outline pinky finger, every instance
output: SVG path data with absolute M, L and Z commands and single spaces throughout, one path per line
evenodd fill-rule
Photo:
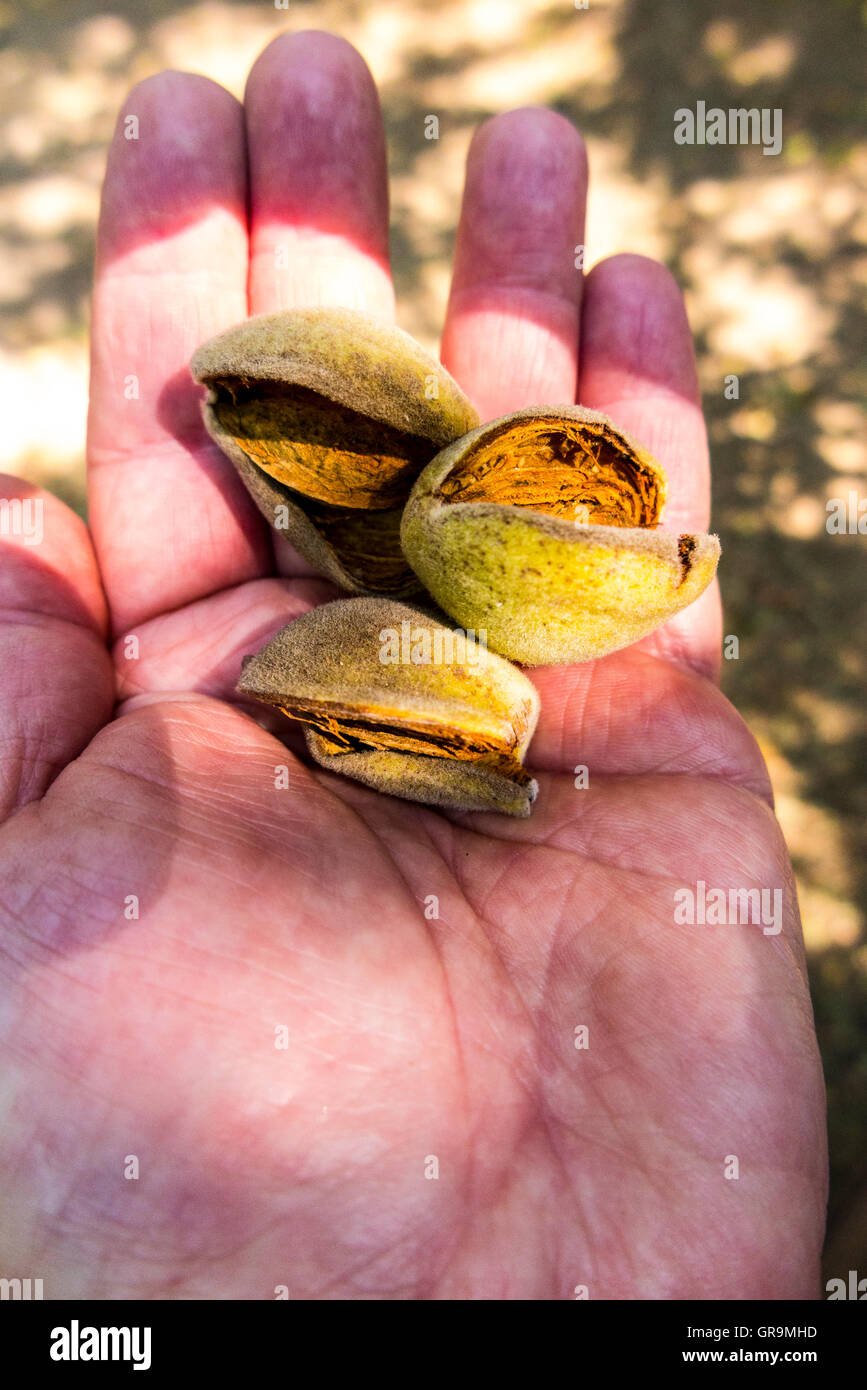
M 578 398 L 581 404 L 605 414 L 660 461 L 668 478 L 668 496 L 661 523 L 663 530 L 684 534 L 707 531 L 710 511 L 710 474 L 707 443 L 690 329 L 681 293 L 672 276 L 661 264 L 637 255 L 616 255 L 595 265 L 587 277 L 583 310 Z M 716 582 L 694 603 L 641 643 L 642 648 L 715 678 L 718 673 L 722 621 Z

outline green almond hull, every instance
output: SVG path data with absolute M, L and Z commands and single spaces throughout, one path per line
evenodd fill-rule
M 694 602 L 714 577 L 720 552 L 718 538 L 709 535 L 679 536 L 654 528 L 581 524 L 522 507 L 491 502 L 447 502 L 438 491 L 446 477 L 499 422 L 491 422 L 446 447 L 423 471 L 411 492 L 401 523 L 401 544 L 408 562 L 437 603 L 459 626 L 485 631 L 489 648 L 528 666 L 584 662 L 630 645 Z M 561 415 L 580 420 L 591 414 L 576 408 Z M 516 412 L 515 420 L 541 412 Z

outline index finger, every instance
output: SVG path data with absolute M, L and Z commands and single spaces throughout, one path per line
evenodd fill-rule
M 191 74 L 164 72 L 134 87 L 122 110 L 109 155 L 99 227 L 92 318 L 91 387 L 88 446 L 91 527 L 116 633 L 157 614 L 270 571 L 271 559 L 266 530 L 229 462 L 208 439 L 200 415 L 201 390 L 191 380 L 188 361 L 200 342 L 247 316 L 246 152 L 242 106 L 218 84 Z

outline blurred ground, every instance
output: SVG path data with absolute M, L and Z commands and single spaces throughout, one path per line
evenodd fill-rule
M 247 69 L 269 38 L 284 29 L 329 28 L 358 45 L 380 85 L 388 132 L 393 195 L 393 254 L 401 324 L 435 350 L 445 302 L 465 151 L 475 123 L 494 112 L 534 101 L 550 105 L 577 121 L 588 140 L 592 176 L 586 264 L 619 249 L 639 251 L 665 259 L 686 291 L 697 341 L 715 465 L 714 527 L 722 534 L 726 632 L 739 636 L 739 659 L 725 663 L 724 686 L 763 742 L 798 877 L 817 1016 L 829 1090 L 833 1175 L 826 1272 L 867 1271 L 867 947 L 864 908 L 867 879 L 867 642 L 865 536 L 826 533 L 826 499 L 867 496 L 867 444 L 858 402 L 864 398 L 867 150 L 863 104 L 863 7 L 855 0 L 733 0 L 592 0 L 584 11 L 565 0 L 292 0 L 286 11 L 265 0 L 202 3 L 156 0 L 0 0 L 0 393 L 3 399 L 0 468 L 46 483 L 82 512 L 88 296 L 94 229 L 107 140 L 130 83 L 169 65 L 206 73 L 241 96 Z M 783 108 L 784 147 L 779 157 L 764 157 L 759 147 L 674 145 L 673 112 L 700 99 L 711 105 Z M 724 377 L 739 375 L 739 400 L 724 398 Z M 423 138 L 427 114 L 439 117 L 439 141 Z

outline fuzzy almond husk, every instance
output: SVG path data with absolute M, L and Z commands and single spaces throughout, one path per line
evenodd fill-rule
M 452 810 L 496 812 L 523 819 L 529 816 L 538 788 L 534 779 L 521 784 L 497 773 L 480 764 L 437 757 L 400 753 L 384 749 L 330 756 L 326 745 L 316 733 L 308 729 L 305 736 L 311 755 L 325 769 L 350 777 L 375 790 L 405 799 Z
M 405 332 L 353 310 L 312 308 L 254 317 L 201 345 L 191 361 L 192 376 L 209 387 L 202 411 L 207 431 L 234 465 L 260 511 L 320 573 L 351 593 L 413 596 L 421 587 L 403 556 L 398 535 L 401 510 L 414 477 L 443 444 L 477 423 L 477 415 L 448 373 Z
M 539 697 L 528 677 L 497 655 L 466 637 L 453 654 L 446 649 L 456 635 L 426 610 L 383 598 L 357 598 L 334 601 L 309 612 L 284 628 L 256 656 L 245 658 L 238 691 L 277 707 L 306 726 L 308 746 L 317 763 L 379 790 L 411 800 L 462 810 L 486 810 L 526 817 L 538 788 L 522 764 L 539 715 Z M 429 654 L 436 654 L 436 642 L 443 644 L 442 659 L 381 661 L 391 634 L 404 639 L 404 655 L 420 650 L 420 639 L 427 633 Z
M 486 630 L 489 647 L 528 666 L 580 662 L 599 657 L 639 640 L 698 597 L 715 575 L 720 549 L 715 535 L 674 535 L 657 529 L 667 489 L 660 464 L 602 415 L 585 409 L 541 406 L 522 410 L 477 428 L 443 449 L 418 478 L 403 514 L 400 543 L 413 569 L 441 608 L 460 625 Z
M 402 510 L 398 508 L 387 511 L 359 511 L 310 502 L 275 480 L 257 466 L 236 446 L 230 442 L 223 444 L 249 494 L 264 517 L 318 572 L 349 593 L 364 594 L 385 594 L 396 597 L 410 597 L 421 592 L 422 586 L 403 555 L 399 535 Z
M 206 428 L 218 444 L 234 459 L 232 444 L 272 477 L 302 496 L 333 506 L 386 510 L 402 505 L 417 474 L 440 448 L 479 423 L 474 408 L 448 372 L 405 331 L 353 309 L 309 308 L 255 316 L 200 345 L 190 364 L 194 379 L 210 388 L 203 412 Z

